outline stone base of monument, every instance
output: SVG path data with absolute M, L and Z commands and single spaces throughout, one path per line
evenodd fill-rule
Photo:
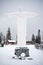
M 26 59 L 24 58 L 29 57 L 29 49 L 26 47 L 16 47 L 15 49 L 15 53 L 14 54 L 16 58 L 21 59 Z

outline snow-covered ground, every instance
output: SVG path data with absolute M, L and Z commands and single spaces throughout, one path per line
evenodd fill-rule
M 34 45 L 27 45 L 29 49 L 29 53 L 31 58 L 33 59 L 31 60 L 26 60 L 28 59 L 23 60 L 19 60 L 11 58 L 14 56 L 14 50 L 16 46 L 17 45 L 5 45 L 4 47 L 0 47 L 0 65 L 43 65 L 43 50 L 39 49 L 36 49 Z

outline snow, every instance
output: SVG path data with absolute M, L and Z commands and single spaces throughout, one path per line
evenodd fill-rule
M 17 42 L 14 40 L 8 40 L 8 42 L 12 43 L 13 42 Z
M 26 60 L 28 59 L 22 60 L 15 59 L 11 58 L 14 56 L 14 49 L 18 46 L 16 45 L 4 45 L 4 47 L 0 47 L 0 65 L 43 65 L 43 50 L 39 49 L 36 49 L 34 45 L 26 45 L 29 49 L 29 54 L 32 59 L 33 60 Z

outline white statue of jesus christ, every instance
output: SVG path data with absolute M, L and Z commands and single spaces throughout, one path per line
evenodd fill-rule
M 26 24 L 27 12 L 16 12 L 16 15 L 15 13 L 17 20 L 17 45 L 21 47 L 24 47 L 26 44 Z
M 22 46 L 23 48 L 26 44 L 26 21 L 28 16 L 29 18 L 29 14 L 31 17 L 31 15 L 35 15 L 33 14 L 25 11 L 21 11 L 21 10 L 17 12 L 15 12 L 15 15 L 17 19 L 17 45 L 21 47 Z

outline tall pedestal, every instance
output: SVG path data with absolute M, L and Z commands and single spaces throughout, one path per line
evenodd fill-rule
M 19 15 L 17 18 L 17 46 L 22 47 L 24 47 L 26 44 L 26 19 L 24 15 Z

